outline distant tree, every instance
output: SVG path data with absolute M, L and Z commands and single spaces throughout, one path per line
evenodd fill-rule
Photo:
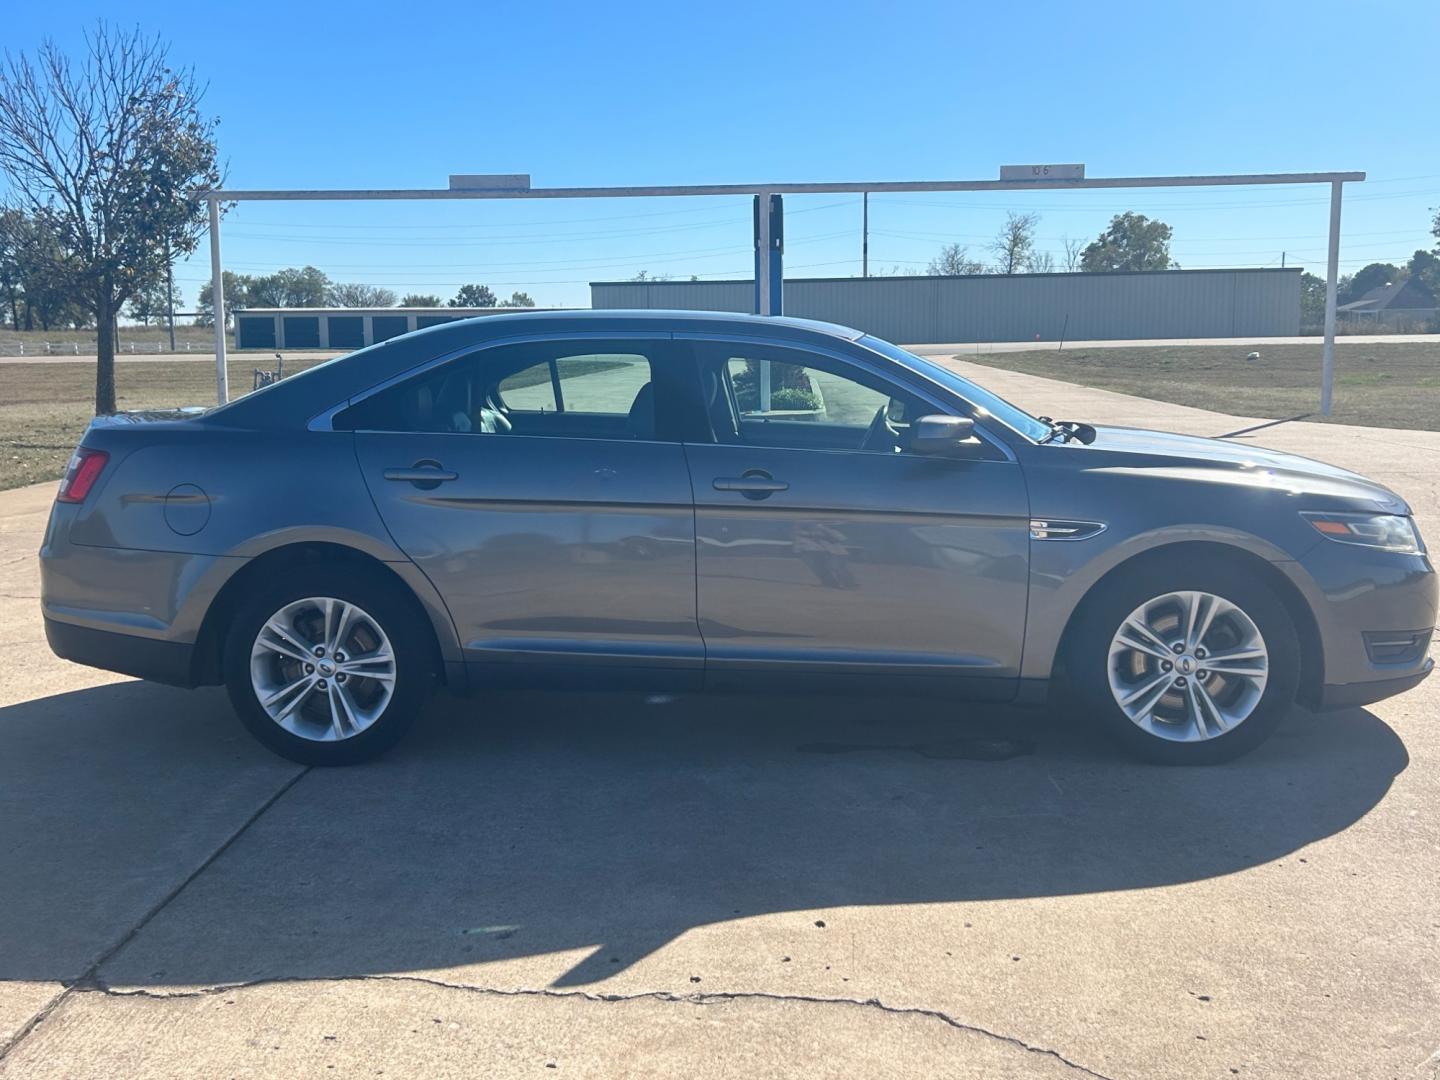
M 1436 208 L 1434 217 L 1432 221 L 1431 230 L 1432 235 L 1436 238 L 1437 242 L 1435 250 L 1436 254 L 1440 254 L 1440 208 Z
M 327 305 L 332 283 L 325 273 L 313 266 L 307 265 L 300 268 L 286 268 L 269 275 L 258 276 L 252 279 L 249 289 L 249 305 L 253 307 L 284 307 L 289 308 L 322 307 Z
M 1368 264 L 1353 274 L 1341 277 L 1338 283 L 1338 301 L 1341 305 L 1359 300 L 1370 290 L 1403 280 L 1407 274 L 1402 268 L 1390 263 L 1377 263 Z
M 979 260 L 973 259 L 969 256 L 967 247 L 956 243 L 950 243 L 943 247 L 938 255 L 929 262 L 926 273 L 936 276 L 966 276 L 984 273 L 984 266 Z M 875 276 L 888 276 L 878 272 Z
M 523 308 L 531 308 L 535 306 L 535 302 L 527 293 L 519 291 L 514 291 L 505 306 Z
M 53 269 L 70 294 L 93 313 L 97 326 L 96 412 L 115 412 L 115 321 L 124 303 L 140 288 L 164 274 L 168 254 L 179 257 L 194 251 L 207 225 L 206 205 L 197 193 L 220 185 L 214 121 L 200 113 L 203 91 L 190 70 L 172 67 L 165 44 L 136 30 L 118 31 L 101 22 L 87 37 L 85 55 L 75 64 L 52 42 L 42 43 L 33 61 L 23 54 L 8 56 L 0 70 L 0 170 L 8 180 L 7 200 L 43 223 L 63 256 Z
M 1007 214 L 1006 221 L 988 247 L 996 259 L 995 270 L 1001 274 L 1009 275 L 1024 272 L 1028 267 L 1034 247 L 1034 233 L 1040 219 L 1036 214 L 1018 214 L 1012 211 Z
M 167 312 L 167 291 L 164 279 L 149 281 L 137 290 L 130 300 L 125 310 L 129 317 L 147 326 L 154 320 L 158 322 L 163 320 Z
M 669 274 L 651 274 L 646 270 L 642 269 L 632 276 L 631 281 L 640 282 L 648 281 L 659 282 L 664 282 L 672 280 L 673 275 Z
M 1068 235 L 1062 238 L 1063 254 L 1061 261 L 1061 265 L 1064 272 L 1071 273 L 1079 272 L 1083 269 L 1081 264 L 1083 248 L 1083 241 L 1070 239 Z
M 8 311 L 12 328 L 18 332 L 21 328 L 20 306 L 24 291 L 24 269 L 21 253 L 25 221 L 24 216 L 18 210 L 0 210 L 0 297 Z
M 1047 251 L 1036 251 L 1027 256 L 1025 267 L 1026 272 L 1033 273 L 1052 273 L 1055 269 L 1055 261 L 1051 253 Z
M 64 264 L 65 256 L 54 234 L 40 218 L 18 210 L 0 211 L 0 294 L 9 310 L 10 322 L 15 329 L 33 330 L 37 324 L 44 330 L 88 325 L 90 319 L 82 297 L 78 296 Z
M 1405 267 L 1408 276 L 1417 279 L 1427 286 L 1436 296 L 1440 298 L 1440 249 L 1433 253 L 1422 249 L 1417 249 Z
M 1081 270 L 1087 272 L 1158 270 L 1177 268 L 1168 252 L 1173 229 L 1162 221 L 1149 219 L 1144 215 L 1128 211 L 1114 217 L 1105 231 L 1081 253 Z
M 1302 332 L 1317 331 L 1323 327 L 1325 309 L 1326 279 L 1309 272 L 1302 272 L 1301 280 L 1300 323 Z
M 330 306 L 353 308 L 373 308 L 394 306 L 396 302 L 396 292 L 387 288 L 357 283 L 334 283 L 329 286 L 325 302 Z
M 227 270 L 222 273 L 222 285 L 224 290 L 227 327 L 233 323 L 232 310 L 241 308 L 260 305 L 253 305 L 251 301 L 251 289 L 256 279 L 250 275 L 241 274 Z M 203 326 L 213 326 L 213 291 L 211 282 L 207 282 L 199 289 L 196 324 Z
M 431 294 L 416 294 L 410 293 L 401 298 L 399 305 L 403 307 L 438 307 L 443 306 L 441 297 Z
M 466 284 L 459 289 L 455 297 L 448 302 L 448 306 L 463 308 L 481 308 L 498 306 L 497 298 L 491 289 L 486 285 L 472 284 Z

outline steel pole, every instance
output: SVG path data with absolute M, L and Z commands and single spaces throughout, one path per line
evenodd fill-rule
M 213 198 L 208 200 L 212 281 L 212 310 L 215 332 L 216 385 L 217 403 L 223 405 L 228 401 L 228 389 L 226 364 L 225 309 L 220 239 L 220 217 L 218 200 Z
M 169 245 L 167 241 L 165 253 L 167 276 L 166 286 L 167 290 L 167 315 L 169 346 L 171 353 L 175 352 L 174 294 L 173 263 Z
M 863 215 L 862 220 L 862 277 L 868 278 L 868 191 L 862 194 Z
M 1323 415 L 1330 415 L 1332 409 L 1337 292 L 1339 257 L 1341 211 L 1343 182 L 1335 179 L 1331 185 L 1331 198 L 1328 245 L 1321 399 L 1320 410 Z

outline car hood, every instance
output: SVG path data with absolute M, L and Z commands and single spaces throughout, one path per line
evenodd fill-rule
M 1095 426 L 1096 437 L 1086 450 L 1108 456 L 1109 460 L 1096 466 L 1102 469 L 1137 470 L 1153 477 L 1157 470 L 1184 479 L 1267 487 L 1291 493 L 1362 503 L 1379 512 L 1410 513 L 1410 509 L 1402 498 L 1382 485 L 1350 471 L 1304 457 L 1227 440 L 1121 427 Z

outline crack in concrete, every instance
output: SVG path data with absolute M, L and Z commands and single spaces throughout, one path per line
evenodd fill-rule
M 63 984 L 64 988 L 13 1034 L 0 1045 L 0 1063 L 65 1001 L 72 994 L 99 986 L 98 975 L 99 969 L 132 941 L 140 931 L 222 855 L 265 813 L 312 769 L 308 765 L 290 778 L 268 798 L 206 858 L 198 866 L 146 912 L 110 947 L 102 952 L 75 981 Z
M 94 980 L 74 990 L 112 997 L 136 997 L 158 1001 L 207 997 L 273 985 L 310 982 L 406 982 L 485 996 L 566 999 L 608 1004 L 647 1001 L 703 1006 L 724 1002 L 765 1001 L 873 1009 L 890 1015 L 922 1017 L 937 1020 L 954 1029 L 1013 1046 L 1024 1052 L 1052 1058 L 1067 1068 L 1097 1080 L 1114 1080 L 1050 1048 L 1031 1044 L 1019 1038 L 960 1020 L 938 1009 L 891 1005 L 873 997 L 864 999 L 754 991 L 711 991 L 683 994 L 666 991 L 649 991 L 627 994 L 541 988 L 520 988 L 508 989 L 453 982 L 419 975 L 362 974 L 317 980 L 298 977 L 277 977 L 168 992 L 140 988 L 116 989 Z

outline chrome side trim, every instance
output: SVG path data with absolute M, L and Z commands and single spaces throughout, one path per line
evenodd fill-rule
M 1057 540 L 1070 541 L 1090 539 L 1106 530 L 1107 524 L 1099 522 L 1061 519 L 1031 519 L 1029 527 L 1031 540 Z

